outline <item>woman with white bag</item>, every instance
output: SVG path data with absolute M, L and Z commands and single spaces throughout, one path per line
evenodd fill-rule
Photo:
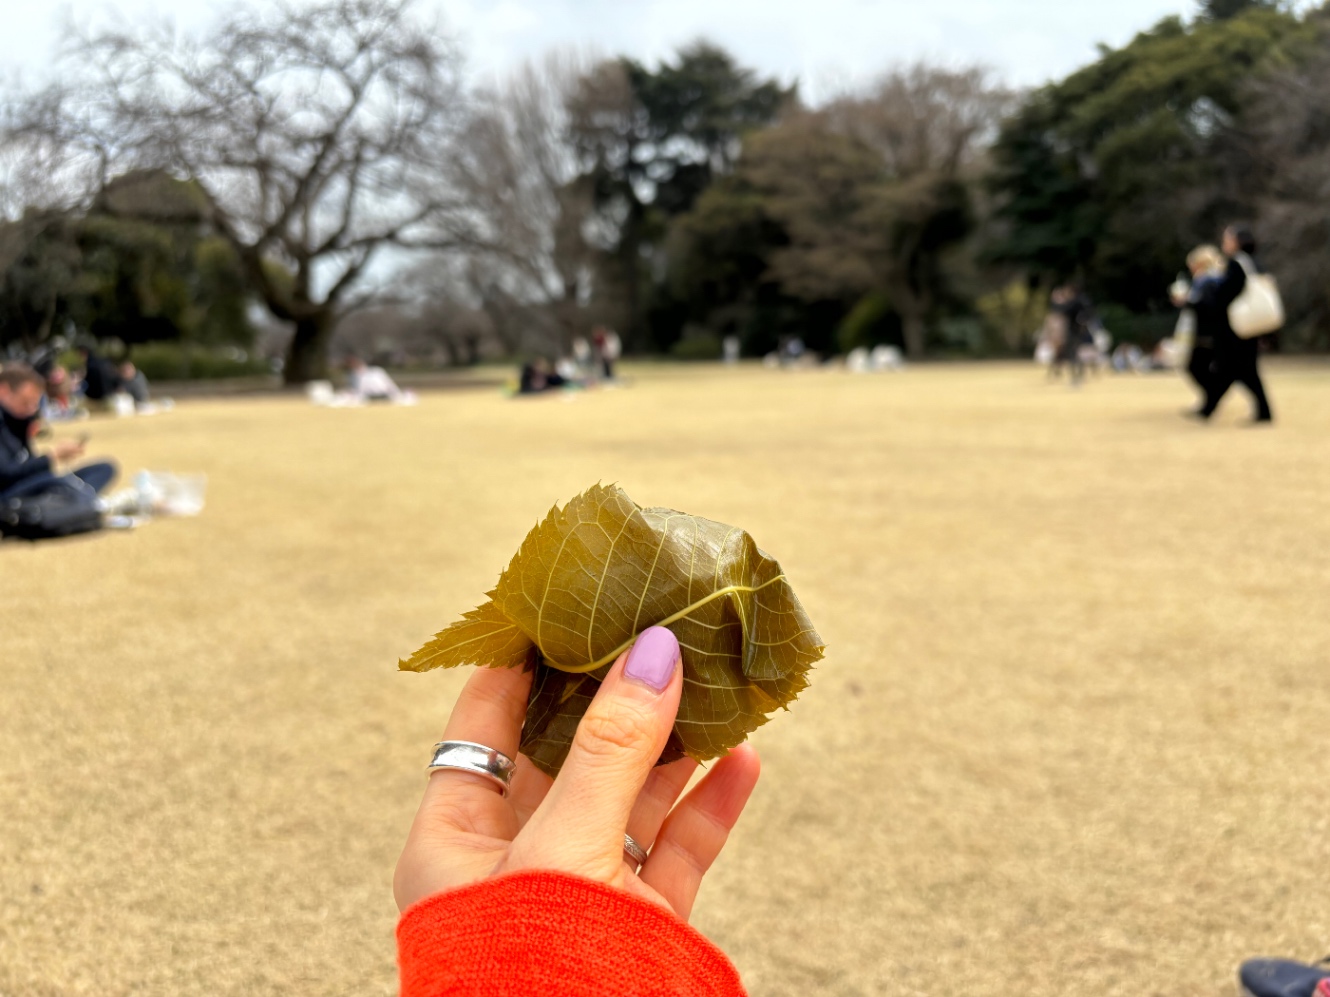
M 1229 260 L 1223 279 L 1216 284 L 1204 303 L 1197 306 L 1199 323 L 1202 306 L 1210 310 L 1213 323 L 1215 356 L 1214 372 L 1205 404 L 1196 415 L 1209 419 L 1232 384 L 1239 381 L 1251 392 L 1256 406 L 1255 421 L 1259 423 L 1271 422 L 1273 417 L 1258 369 L 1259 345 L 1256 337 L 1276 330 L 1283 325 L 1283 310 L 1273 278 L 1261 273 L 1253 258 L 1256 248 L 1254 236 L 1244 226 L 1231 226 L 1224 231 L 1222 247 Z

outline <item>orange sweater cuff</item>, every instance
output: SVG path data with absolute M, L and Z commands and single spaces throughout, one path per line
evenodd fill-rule
M 428 898 L 408 908 L 398 924 L 397 933 L 402 997 L 527 997 L 534 994 L 551 997 L 745 997 L 737 972 L 717 947 L 680 919 L 655 904 L 595 882 L 555 872 L 526 872 L 485 881 Z

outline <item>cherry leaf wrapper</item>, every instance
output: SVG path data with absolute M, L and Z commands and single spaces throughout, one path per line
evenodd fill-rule
M 666 626 L 677 636 L 683 660 L 684 687 L 678 716 L 661 764 L 689 755 L 702 762 L 725 754 L 797 697 L 826 648 L 778 565 L 741 529 L 664 508 L 641 508 L 619 487 L 597 485 L 549 514 L 527 536 L 484 605 L 464 615 L 399 666 L 409 672 L 467 665 L 536 668 L 520 750 L 551 777 L 559 772 L 578 723 L 612 663 L 647 627 Z

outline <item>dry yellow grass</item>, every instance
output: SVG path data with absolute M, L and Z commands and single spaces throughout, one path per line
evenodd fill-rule
M 1208 428 L 1178 418 L 1188 393 L 1173 377 L 1103 379 L 1079 392 L 1045 385 L 1029 366 L 944 366 L 892 376 L 642 368 L 632 390 L 517 402 L 478 392 L 429 395 L 418 409 L 315 410 L 294 399 L 191 402 L 166 418 L 93 424 L 96 451 L 116 453 L 126 466 L 208 472 L 211 502 L 203 517 L 57 545 L 0 547 L 0 996 L 390 994 L 395 988 L 390 871 L 423 782 L 422 766 L 464 675 L 398 675 L 394 661 L 479 599 L 531 524 L 552 505 L 597 480 L 620 482 L 634 498 L 740 524 L 781 560 L 831 649 L 807 695 L 755 738 L 767 765 L 754 802 L 705 889 L 694 921 L 734 957 L 754 995 L 1227 995 L 1235 961 L 1253 954 L 1318 956 L 1330 947 L 1330 443 L 1330 366 L 1286 363 L 1268 374 L 1280 424 L 1270 431 L 1239 426 L 1247 401 L 1237 396 Z

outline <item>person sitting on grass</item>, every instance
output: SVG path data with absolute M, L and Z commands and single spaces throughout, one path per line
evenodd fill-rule
M 150 403 L 150 392 L 149 383 L 145 375 L 136 366 L 132 361 L 126 359 L 119 364 L 118 371 L 121 391 L 129 395 L 137 406 L 142 406 Z
M 367 365 L 365 361 L 357 356 L 351 355 L 346 362 L 349 380 L 349 393 L 359 402 L 390 402 L 396 404 L 407 404 L 415 400 L 412 393 L 402 391 L 387 372 L 380 366 Z
M 74 392 L 74 384 L 69 372 L 62 366 L 56 363 L 46 374 L 45 397 L 42 405 L 41 416 L 47 423 L 85 418 L 89 415 Z
M 81 346 L 77 351 L 83 360 L 84 366 L 82 385 L 82 394 L 91 402 L 108 404 L 113 396 L 122 390 L 119 375 L 113 363 L 100 355 L 91 347 Z
M 0 368 L 0 500 L 32 496 L 63 487 L 73 487 L 99 494 L 114 480 L 117 472 L 114 463 L 103 461 L 81 466 L 64 475 L 57 474 L 55 468 L 58 463 L 66 463 L 82 455 L 84 442 L 67 440 L 56 442 L 49 455 L 35 456 L 30 448 L 45 389 L 45 379 L 25 363 L 9 363 Z
M 518 394 L 536 394 L 560 388 L 569 382 L 550 366 L 549 362 L 543 357 L 538 357 L 522 366 Z

